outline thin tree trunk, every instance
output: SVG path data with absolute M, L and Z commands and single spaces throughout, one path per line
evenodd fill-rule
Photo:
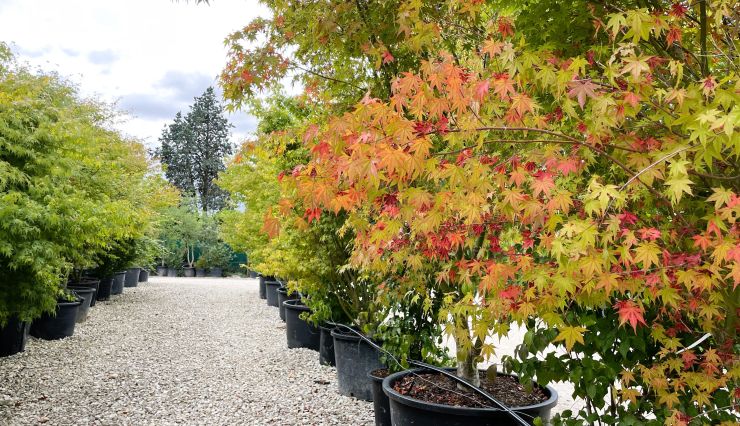
M 466 330 L 466 336 L 455 336 L 457 360 L 457 376 L 467 380 L 475 386 L 480 386 L 480 380 L 477 368 L 477 359 L 479 352 L 478 345 L 474 345 L 471 339 L 468 329 L 468 325 L 467 317 L 463 319 Z M 465 386 L 460 386 L 461 390 L 466 390 Z

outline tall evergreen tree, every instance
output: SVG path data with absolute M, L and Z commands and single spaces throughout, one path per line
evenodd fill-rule
M 161 145 L 156 152 L 165 166 L 165 174 L 168 180 L 186 194 L 196 198 L 199 206 L 204 212 L 218 210 L 223 207 L 227 194 L 215 184 L 214 180 L 225 167 L 224 157 L 233 153 L 233 148 L 228 140 L 230 124 L 224 115 L 224 108 L 216 98 L 213 88 L 209 87 L 200 97 L 196 97 L 194 103 L 185 117 L 178 111 L 172 124 L 166 125 L 159 140 Z

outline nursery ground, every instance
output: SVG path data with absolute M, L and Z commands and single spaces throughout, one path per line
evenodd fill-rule
M 317 352 L 305 349 L 287 350 L 284 326 L 278 316 L 277 308 L 269 307 L 258 296 L 258 281 L 249 279 L 168 278 L 152 277 L 149 283 L 142 283 L 107 302 L 99 302 L 91 311 L 87 322 L 78 325 L 73 337 L 59 341 L 44 341 L 31 338 L 24 353 L 0 359 L 0 425 L 24 425 L 44 423 L 54 425 L 82 424 L 87 425 L 249 424 L 260 425 L 369 425 L 373 423 L 372 404 L 338 395 L 334 369 L 319 365 Z M 555 412 L 575 407 L 567 383 L 557 386 L 561 399 Z M 514 346 L 513 341 L 499 342 L 500 351 L 511 352 Z
M 89 319 L 78 326 L 73 337 L 60 341 L 30 340 L 24 353 L 0 359 L 0 425 L 52 424 L 143 425 L 189 424 L 352 425 L 372 424 L 373 419 L 372 404 L 337 394 L 334 368 L 319 366 L 317 352 L 305 349 L 287 350 L 284 324 L 279 319 L 277 308 L 269 307 L 258 296 L 258 280 L 240 279 L 155 278 L 108 301 L 100 302 L 91 310 Z

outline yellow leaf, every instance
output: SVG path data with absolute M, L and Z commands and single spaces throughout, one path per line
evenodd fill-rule
M 568 326 L 560 328 L 560 332 L 553 342 L 564 341 L 566 346 L 567 351 L 570 352 L 575 344 L 575 343 L 579 343 L 584 344 L 583 334 L 587 329 L 584 327 L 574 327 Z

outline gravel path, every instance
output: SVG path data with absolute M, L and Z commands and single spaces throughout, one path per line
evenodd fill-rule
M 241 279 L 154 278 L 107 302 L 99 302 L 91 311 L 87 322 L 78 325 L 73 337 L 59 341 L 30 340 L 24 353 L 0 359 L 0 425 L 48 424 L 53 425 L 161 425 L 178 424 L 363 425 L 373 423 L 372 404 L 337 394 L 334 368 L 319 366 L 317 352 L 305 349 L 287 350 L 283 324 L 275 308 L 267 306 L 258 296 L 257 280 Z

